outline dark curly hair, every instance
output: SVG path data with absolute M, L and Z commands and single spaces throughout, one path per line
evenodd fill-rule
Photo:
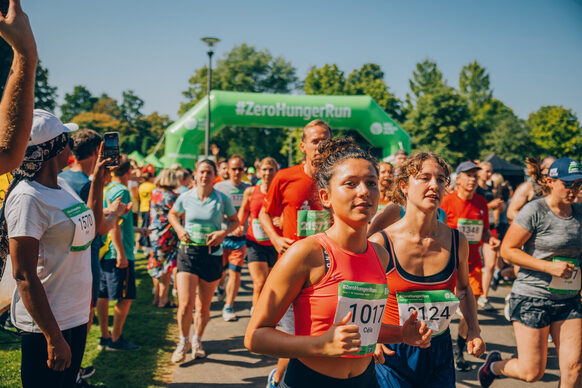
M 378 174 L 377 161 L 369 152 L 363 150 L 357 145 L 352 137 L 347 137 L 323 142 L 319 144 L 318 149 L 319 154 L 311 164 L 317 169 L 314 177 L 320 189 L 329 187 L 329 183 L 334 173 L 335 166 L 347 159 L 361 159 L 369 161 L 372 165 L 377 175 Z

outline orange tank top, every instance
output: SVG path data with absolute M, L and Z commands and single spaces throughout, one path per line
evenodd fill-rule
M 258 218 L 261 209 L 263 205 L 266 194 L 261 191 L 261 185 L 259 184 L 254 186 L 249 202 L 249 220 L 248 218 L 249 225 L 247 229 L 247 239 L 254 241 L 262 245 L 272 245 L 272 244 L 261 225 Z M 280 230 L 276 228 L 276 229 L 279 234 Z
M 366 252 L 359 254 L 347 251 L 336 244 L 324 232 L 307 238 L 315 238 L 322 247 L 326 266 L 326 273 L 318 283 L 302 290 L 293 303 L 295 319 L 295 335 L 320 335 L 327 331 L 336 319 L 336 308 L 343 312 L 347 306 L 353 307 L 353 323 L 358 324 L 360 331 L 367 334 L 373 331 L 375 336 L 374 345 L 378 336 L 387 293 L 385 273 L 379 258 L 372 243 L 368 241 Z M 375 296 L 369 299 L 376 299 L 363 304 L 347 303 L 340 304 L 342 293 L 345 301 L 345 292 L 376 292 Z M 373 353 L 373 346 L 367 347 L 362 344 L 363 351 L 353 357 L 362 357 Z M 349 310 L 346 310 L 339 319 L 343 318 Z
M 400 325 L 399 309 L 397 299 L 397 292 L 426 291 L 448 290 L 454 292 L 457 276 L 457 271 L 459 263 L 458 252 L 458 230 L 452 229 L 452 235 L 451 247 L 449 259 L 445 267 L 439 273 L 429 276 L 417 276 L 409 273 L 404 270 L 399 263 L 390 240 L 384 231 L 381 231 L 387 249 L 389 254 L 389 261 L 386 273 L 386 280 L 389 287 L 389 295 L 387 301 L 383 319 L 383 324 Z

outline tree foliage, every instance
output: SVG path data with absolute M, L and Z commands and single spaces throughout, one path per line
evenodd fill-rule
M 326 64 L 320 68 L 312 67 L 310 70 L 305 79 L 304 88 L 305 93 L 309 95 L 345 95 L 345 84 L 346 82 L 344 74 L 335 64 L 330 65 Z
M 119 106 L 122 119 L 130 124 L 134 124 L 139 118 L 143 117 L 141 110 L 143 108 L 144 102 L 141 98 L 136 95 L 133 90 L 130 90 L 122 92 L 122 101 L 120 106 Z
M 576 159 L 580 159 L 582 155 L 582 130 L 577 117 L 572 111 L 561 106 L 543 106 L 537 111 L 529 115 L 526 124 L 529 127 L 532 140 L 545 154 L 552 155 L 559 157 L 571 157 Z
M 411 91 L 416 99 L 421 97 L 426 94 L 431 94 L 441 90 L 442 87 L 446 85 L 442 72 L 438 68 L 437 63 L 427 58 L 417 64 L 412 76 L 412 79 L 409 80 L 409 84 Z
M 475 59 L 474 61 L 463 67 L 460 73 L 459 80 L 459 93 L 468 100 L 469 109 L 474 112 L 492 99 L 492 91 L 490 88 L 490 84 L 489 75 L 484 67 L 482 67 Z
M 61 120 L 64 122 L 68 122 L 80 114 L 86 112 L 91 112 L 95 103 L 98 101 L 98 98 L 93 96 L 89 90 L 85 86 L 77 85 L 70 94 L 66 92 L 64 99 L 65 103 L 60 106 L 61 114 Z
M 35 108 L 42 109 L 52 112 L 54 112 L 57 104 L 56 101 L 56 97 L 57 87 L 50 85 L 48 80 L 49 76 L 49 70 L 43 67 L 41 61 L 39 60 L 37 65 L 36 72 L 34 96 L 35 101 L 34 104 Z

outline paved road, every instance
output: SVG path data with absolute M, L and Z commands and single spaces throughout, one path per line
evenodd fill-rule
M 240 318 L 237 322 L 224 322 L 221 315 L 222 303 L 212 302 L 211 318 L 202 342 L 209 356 L 203 360 L 190 361 L 175 367 L 172 382 L 169 386 L 173 388 L 192 387 L 265 387 L 266 377 L 275 364 L 275 360 L 269 357 L 252 354 L 245 349 L 243 343 L 244 332 L 249 318 L 252 284 L 246 270 L 243 274 L 241 289 L 235 308 Z M 489 349 L 499 350 L 504 358 L 516 354 L 515 340 L 512 328 L 502 315 L 504 297 L 509 291 L 509 287 L 500 287 L 490 299 L 498 311 L 490 313 L 483 313 L 479 316 L 484 338 Z M 551 343 L 548 358 L 548 368 L 542 381 L 535 384 L 528 384 L 507 379 L 498 380 L 491 386 L 495 388 L 510 387 L 554 387 L 558 385 L 559 375 L 555 350 Z M 477 378 L 477 370 L 481 363 L 479 359 L 469 357 L 473 367 L 471 371 L 457 374 L 457 387 L 480 387 Z M 456 338 L 456 325 L 458 320 L 454 319 L 452 327 L 453 338 Z

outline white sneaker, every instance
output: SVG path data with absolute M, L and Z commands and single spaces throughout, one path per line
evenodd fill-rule
M 478 302 L 478 306 L 486 311 L 494 311 L 495 309 L 496 308 L 492 306 L 489 301 L 488 298 L 483 297 L 479 297 Z
M 508 294 L 505 298 L 504 315 L 507 320 L 507 321 L 511 322 L 509 301 L 511 294 Z
M 206 353 L 203 348 L 201 342 L 202 341 L 195 341 L 193 346 L 192 349 L 192 359 L 200 358 L 204 358 L 206 357 Z
M 177 346 L 175 351 L 173 352 L 171 360 L 174 363 L 178 363 L 182 362 L 186 358 L 186 354 L 192 349 L 192 345 L 190 341 L 188 340 L 183 340 L 185 341 L 180 341 Z
M 238 318 L 234 311 L 232 307 L 227 307 L 225 306 L 222 311 L 222 315 L 224 320 L 227 322 L 232 321 L 236 321 Z

